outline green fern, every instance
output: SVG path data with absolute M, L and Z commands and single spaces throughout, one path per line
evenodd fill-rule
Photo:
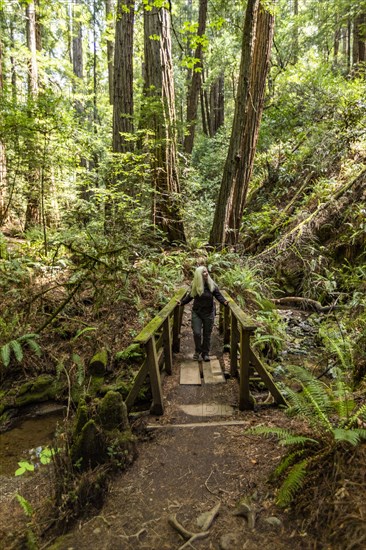
M 354 446 L 357 446 L 362 440 L 366 439 L 366 429 L 355 429 L 339 428 L 335 428 L 333 431 L 335 441 L 349 443 Z
M 277 436 L 281 445 L 291 447 L 274 471 L 274 477 L 284 477 L 278 493 L 277 502 L 282 506 L 287 506 L 293 500 L 305 481 L 309 465 L 312 464 L 312 471 L 322 459 L 324 452 L 328 454 L 338 448 L 342 449 L 346 446 L 356 446 L 366 439 L 366 429 L 354 427 L 359 419 L 364 419 L 366 415 L 366 404 L 362 405 L 355 412 L 355 402 L 345 382 L 341 370 L 334 386 L 328 385 L 314 378 L 312 374 L 299 367 L 294 367 L 293 372 L 296 376 L 297 382 L 302 386 L 302 391 L 297 392 L 290 388 L 286 388 L 286 398 L 289 405 L 289 414 L 299 416 L 308 422 L 313 430 L 314 438 L 310 438 L 283 428 L 276 427 L 258 426 L 251 429 L 245 433 L 260 435 L 267 437 Z
M 39 358 L 42 354 L 42 352 L 40 347 L 37 342 L 33 339 L 30 338 L 26 340 L 27 345 Z
M 11 353 L 10 343 L 7 343 L 1 347 L 0 353 L 2 362 L 5 368 L 9 366 Z
M 349 429 L 355 425 L 358 419 L 366 419 L 366 403 L 365 403 L 358 409 L 348 421 L 345 427 Z
M 291 465 L 301 457 L 303 457 L 304 453 L 308 452 L 306 448 L 302 448 L 297 450 L 293 452 L 288 453 L 281 461 L 279 465 L 276 468 L 273 473 L 274 477 L 278 478 L 280 477 L 288 470 Z
M 288 473 L 286 478 L 279 490 L 276 501 L 280 506 L 284 507 L 289 505 L 292 501 L 295 495 L 302 487 L 304 483 L 306 476 L 308 463 L 308 459 L 304 459 L 293 466 Z
M 41 354 L 41 348 L 35 340 L 39 335 L 32 333 L 28 333 L 10 341 L 5 344 L 0 348 L 0 352 L 1 360 L 5 368 L 9 366 L 11 359 L 12 354 L 18 363 L 22 363 L 24 357 L 24 353 L 23 346 L 26 345 L 38 356 L 42 355 Z
M 23 359 L 23 352 L 21 344 L 19 341 L 20 340 L 12 340 L 11 342 L 10 340 L 10 345 L 13 351 L 15 357 L 18 363 L 21 363 Z
M 259 425 L 250 429 L 245 432 L 253 435 L 262 435 L 266 437 L 277 436 L 280 441 L 280 444 L 285 445 L 304 445 L 310 443 L 318 443 L 315 439 L 309 438 L 305 436 L 295 435 L 290 431 L 286 429 L 282 428 L 274 427 L 268 427 L 263 425 Z

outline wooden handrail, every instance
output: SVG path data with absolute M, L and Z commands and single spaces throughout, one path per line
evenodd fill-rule
M 239 410 L 253 409 L 254 405 L 254 400 L 250 392 L 250 373 L 253 366 L 257 371 L 259 376 L 273 396 L 276 403 L 287 406 L 286 402 L 267 369 L 251 348 L 250 342 L 250 338 L 258 326 L 249 316 L 245 314 L 226 291 L 222 291 L 223 296 L 228 302 L 228 306 L 220 308 L 220 321 L 219 325 L 224 337 L 224 344 L 230 344 L 230 371 L 232 376 L 238 376 L 238 361 L 239 365 L 240 388 L 239 393 Z M 239 353 L 239 362 L 238 359 L 238 351 Z
M 168 303 L 144 328 L 135 338 L 133 342 L 144 348 L 146 357 L 135 378 L 134 383 L 126 399 L 127 410 L 130 411 L 141 387 L 148 375 L 150 382 L 153 400 L 151 408 L 151 414 L 163 415 L 164 411 L 160 369 L 164 367 L 167 374 L 171 374 L 173 361 L 172 352 L 179 352 L 179 336 L 182 319 L 183 307 L 177 305 L 187 290 L 181 287 L 174 295 Z M 231 374 L 235 377 L 238 373 L 238 361 L 240 376 L 239 403 L 239 410 L 253 409 L 254 400 L 250 393 L 250 373 L 254 366 L 262 380 L 272 394 L 277 403 L 286 405 L 286 402 L 266 368 L 250 347 L 250 338 L 258 325 L 247 315 L 240 308 L 226 291 L 222 291 L 223 296 L 228 302 L 228 306 L 220 308 L 220 328 L 224 335 L 224 343 L 230 345 Z
M 164 411 L 160 372 L 160 365 L 164 366 L 166 374 L 171 374 L 173 361 L 172 354 L 173 351 L 179 351 L 179 336 L 183 307 L 177 307 L 177 304 L 186 292 L 186 288 L 181 288 L 176 292 L 168 303 L 143 329 L 134 339 L 133 343 L 138 344 L 145 349 L 146 358 L 135 378 L 134 383 L 126 399 L 126 405 L 129 412 L 132 407 L 140 389 L 148 374 L 149 376 L 153 400 L 151 408 L 152 414 L 162 415 Z M 163 349 L 163 355 L 159 354 L 159 344 Z M 162 361 L 158 360 L 160 356 Z
M 134 339 L 133 342 L 142 345 L 146 344 L 151 337 L 155 335 L 158 330 L 160 329 L 164 322 L 174 310 L 177 305 L 177 301 L 178 301 L 183 297 L 187 290 L 187 289 L 181 287 L 174 295 L 170 301 L 166 305 L 144 328 Z
M 255 324 L 253 320 L 249 316 L 245 314 L 228 293 L 223 289 L 222 294 L 228 302 L 228 306 L 237 320 L 246 331 L 254 332 L 258 328 L 258 324 Z

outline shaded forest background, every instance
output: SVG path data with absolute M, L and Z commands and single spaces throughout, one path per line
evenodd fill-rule
M 364 399 L 366 364 L 366 165 L 366 2 L 345 0 L 209 1 L 119 0 L 30 1 L 0 0 L 0 372 L 2 387 L 1 421 L 8 424 L 6 396 L 27 381 L 45 374 L 73 382 L 72 411 L 86 390 L 89 359 L 102 349 L 107 351 L 110 375 L 122 379 L 121 393 L 125 396 L 134 377 L 128 357 L 122 353 L 142 327 L 190 277 L 195 266 L 205 261 L 216 279 L 258 323 L 255 346 L 275 370 L 286 338 L 276 304 L 300 305 L 324 313 L 318 337 L 324 352 L 322 362 L 313 369 L 316 376 L 325 370 L 333 381 L 341 380 L 359 411 L 353 422 L 363 431 L 366 425 Z M 61 389 L 57 399 L 68 400 L 71 393 Z

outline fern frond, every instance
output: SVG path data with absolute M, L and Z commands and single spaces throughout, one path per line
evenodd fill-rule
M 21 363 L 23 359 L 23 352 L 22 347 L 19 341 L 17 340 L 13 340 L 9 343 L 14 353 L 15 357 L 19 364 L 20 363 Z
M 285 439 L 283 439 L 280 443 L 283 445 L 304 445 L 308 443 L 313 443 L 318 444 L 320 443 L 316 440 L 305 436 L 288 434 L 290 435 Z
M 354 446 L 357 446 L 360 442 L 361 439 L 366 439 L 366 429 L 353 429 L 335 428 L 333 434 L 334 432 L 334 437 L 335 441 L 341 442 L 345 442 L 349 443 Z
M 290 504 L 295 494 L 300 490 L 304 483 L 308 461 L 309 460 L 305 459 L 293 466 L 289 472 L 285 480 L 281 486 L 278 493 L 276 501 L 280 506 L 284 507 Z
M 244 432 L 245 434 L 256 435 L 262 435 L 266 437 L 277 436 L 280 440 L 284 440 L 289 437 L 294 435 L 288 430 L 283 428 L 275 427 L 271 427 L 260 425 L 249 429 Z
M 11 344 L 7 343 L 5 345 L 1 347 L 0 352 L 2 362 L 4 366 L 4 367 L 8 367 L 10 363 L 10 358 L 11 350 L 10 345 Z
M 289 453 L 282 459 L 280 463 L 274 471 L 273 474 L 276 478 L 280 477 L 293 463 L 307 451 L 307 449 L 303 448 L 293 452 Z
M 26 341 L 29 348 L 39 357 L 42 355 L 42 351 L 40 347 L 36 341 L 32 339 L 27 339 Z
M 314 414 L 315 412 L 315 417 L 320 423 L 327 431 L 332 431 L 332 426 L 322 407 L 323 403 L 318 401 L 316 397 L 312 392 L 312 390 L 308 387 L 304 387 L 303 390 L 304 394 L 309 401 L 313 408 Z
M 352 427 L 357 421 L 359 418 L 366 417 L 366 403 L 359 408 L 349 420 L 346 425 L 345 427 L 348 428 Z
M 27 333 L 17 338 L 17 339 L 20 343 L 22 341 L 34 340 L 38 338 L 39 338 L 39 334 L 35 333 Z

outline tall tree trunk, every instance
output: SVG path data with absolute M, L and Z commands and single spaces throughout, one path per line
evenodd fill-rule
M 243 34 L 242 51 L 239 79 L 231 137 L 218 200 L 216 206 L 213 224 L 210 237 L 210 244 L 214 246 L 237 243 L 241 219 L 244 207 L 249 182 L 252 170 L 261 117 L 263 109 L 266 81 L 268 72 L 274 25 L 274 16 L 256 0 L 248 0 Z
M 0 225 L 5 222 L 6 213 L 5 215 L 6 208 L 5 199 L 6 201 L 7 181 L 7 164 L 5 143 L 0 139 Z M 3 12 L 0 7 L 0 29 L 1 33 L 0 38 L 0 103 L 3 97 L 4 91 L 3 68 L 3 45 L 2 41 L 3 19 Z
M 351 17 L 349 14 L 347 24 L 347 74 L 350 75 L 351 71 L 351 44 L 352 28 Z
M 113 25 L 113 7 L 114 3 L 113 0 L 105 0 L 106 17 L 108 37 L 107 38 L 107 58 L 108 74 L 108 78 L 109 100 L 111 105 L 113 105 L 113 63 L 114 47 L 114 43 L 110 36 Z
M 35 139 L 33 135 L 28 141 L 27 147 L 29 156 L 28 163 L 27 187 L 26 197 L 27 201 L 25 219 L 25 230 L 30 227 L 39 223 L 40 219 L 40 181 L 39 168 L 36 150 Z M 29 51 L 28 74 L 28 99 L 31 107 L 38 95 L 38 67 L 36 54 L 37 50 L 36 34 L 37 36 L 36 25 L 35 3 L 31 0 L 26 7 L 27 46 Z
M 188 96 L 187 105 L 187 133 L 184 140 L 184 151 L 189 154 L 192 152 L 193 148 L 199 97 L 202 80 L 201 78 L 203 54 L 203 47 L 202 40 L 204 36 L 206 28 L 207 12 L 207 8 L 208 0 L 200 0 L 199 5 L 199 15 L 197 37 L 198 35 L 198 43 L 193 57 L 198 60 L 193 70 L 193 74 Z
M 79 9 L 81 2 L 80 0 L 76 0 L 73 4 L 72 17 L 72 59 L 73 73 L 78 79 L 83 80 L 83 53 L 82 32 L 81 15 Z M 79 105 L 78 110 L 81 110 L 81 105 Z
M 133 150 L 133 141 L 126 139 L 126 134 L 132 134 L 134 127 L 133 118 L 134 114 L 133 91 L 133 43 L 134 21 L 134 0 L 118 0 L 117 5 L 117 12 L 115 36 L 114 69 L 113 117 L 113 142 L 112 146 L 115 153 L 126 152 Z
M 364 13 L 360 13 L 354 18 L 353 29 L 353 41 L 352 56 L 353 66 L 352 71 L 354 75 L 364 74 L 365 70 L 364 66 L 366 59 L 365 53 L 366 25 L 366 17 Z
M 299 2 L 298 0 L 294 0 L 294 7 L 293 11 L 294 19 L 293 34 L 292 55 L 293 63 L 296 64 L 298 60 L 299 46 L 299 25 L 298 21 L 299 7 Z
M 210 88 L 210 109 L 211 121 L 210 125 L 211 131 L 211 136 L 215 135 L 224 122 L 224 77 L 222 73 L 213 83 Z
M 154 195 L 152 210 L 153 223 L 160 228 L 169 242 L 180 241 L 185 241 L 183 225 L 179 211 L 180 189 L 177 164 L 176 145 L 176 126 L 175 99 L 171 45 L 171 29 L 170 12 L 164 8 L 158 9 L 153 5 L 151 11 L 144 11 L 144 30 L 145 74 L 144 91 L 145 95 L 144 118 L 148 128 L 153 134 L 151 138 L 150 160 Z

